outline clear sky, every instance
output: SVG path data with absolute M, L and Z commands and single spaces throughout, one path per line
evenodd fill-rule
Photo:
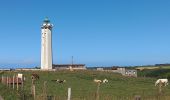
M 0 67 L 20 67 L 40 66 L 40 52 L 41 36 L 40 27 L 45 17 L 48 16 L 48 17 L 54 25 L 53 32 L 53 63 L 60 64 L 71 63 L 71 56 L 74 56 L 74 63 L 82 63 L 88 66 L 107 66 L 118 65 L 122 66 L 135 65 L 145 65 L 159 63 L 170 63 L 170 0 L 1 0 L 0 5 Z

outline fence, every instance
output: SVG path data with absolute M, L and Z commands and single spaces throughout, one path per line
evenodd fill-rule
M 139 96 L 134 95 L 132 96 L 120 96 L 108 95 L 104 95 L 100 94 L 100 88 L 99 90 L 100 84 L 95 85 L 97 86 L 96 93 L 91 93 L 87 94 L 84 96 L 78 97 L 74 97 L 74 95 L 71 95 L 71 89 L 73 93 L 74 91 L 74 89 L 69 88 L 67 93 L 65 93 L 69 95 L 60 96 L 58 95 L 50 95 L 46 92 L 47 88 L 46 86 L 47 82 L 45 80 L 43 87 L 43 91 L 41 95 L 36 95 L 36 86 L 35 84 L 32 88 L 34 91 L 32 95 L 28 94 L 24 94 L 24 93 L 25 92 L 21 91 L 23 86 L 21 85 L 24 85 L 22 81 L 20 79 L 13 75 L 14 76 L 8 77 L 10 76 L 2 76 L 1 78 L 1 82 L 11 89 L 16 89 L 20 95 L 21 96 L 21 100 L 34 100 L 32 99 L 37 100 L 170 100 L 170 96 L 165 95 L 161 95 L 145 96 L 141 96 L 143 95 Z
M 170 96 L 157 96 L 143 97 L 139 98 L 141 99 L 135 98 L 135 96 L 120 96 L 122 97 L 118 96 L 109 96 L 101 97 L 100 95 L 100 100 L 170 100 Z M 47 96 L 47 99 L 45 100 L 67 100 L 67 97 L 59 96 Z M 84 97 L 76 98 L 72 97 L 71 100 L 95 100 L 95 94 L 94 96 L 90 95 L 89 96 L 82 98 Z M 36 95 L 36 100 L 44 100 L 42 95 L 38 95 L 37 97 Z

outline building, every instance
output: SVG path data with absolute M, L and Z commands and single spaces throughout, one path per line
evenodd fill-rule
M 117 68 L 112 68 L 112 72 L 121 73 L 123 75 L 125 75 L 125 69 L 126 71 L 125 67 L 115 67 Z
M 96 70 L 101 71 L 105 70 L 102 68 L 97 68 Z
M 75 70 L 86 70 L 85 64 L 55 64 L 54 66 L 53 64 L 53 69 L 60 70 L 72 70 L 70 69 Z
M 51 70 L 52 68 L 52 29 L 53 25 L 51 24 L 49 19 L 47 17 L 43 22 L 42 26 L 41 27 L 41 69 L 44 70 Z
M 7 68 L 3 68 L 1 69 L 0 70 L 1 71 L 12 71 L 13 69 L 8 68 L 10 69 Z
M 129 70 L 128 69 L 126 70 L 125 71 L 125 76 L 128 76 L 137 77 L 137 70 L 131 70 L 133 69 Z
M 15 71 L 40 71 L 42 69 L 30 68 L 16 68 Z
M 113 69 L 110 71 L 122 74 L 124 76 L 137 77 L 137 70 L 133 69 L 128 69 L 124 67 L 119 67 L 115 68 L 111 68 Z

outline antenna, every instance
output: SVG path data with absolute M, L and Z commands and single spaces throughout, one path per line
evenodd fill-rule
M 73 64 L 73 55 L 72 57 L 72 66 Z

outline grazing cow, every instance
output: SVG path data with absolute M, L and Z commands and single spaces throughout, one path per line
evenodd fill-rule
M 155 86 L 156 86 L 161 83 L 163 83 L 166 87 L 168 84 L 168 79 L 159 79 L 155 82 Z
M 58 78 L 56 82 L 61 83 L 65 83 L 67 81 L 65 80 L 60 80 Z
M 31 78 L 35 80 L 39 79 L 39 75 L 35 73 L 32 73 L 32 74 Z
M 32 81 L 32 84 L 35 84 L 35 81 L 39 79 L 39 75 L 35 73 L 32 73 L 31 77 Z
M 94 79 L 94 82 L 97 83 L 102 83 L 102 80 L 100 80 Z
M 19 73 L 18 73 L 17 77 L 22 79 L 23 78 L 23 74 Z
M 24 81 L 25 81 L 25 78 L 23 74 L 19 73 L 18 73 L 17 77 Z
M 66 81 L 67 80 L 62 80 L 59 79 L 55 80 L 50 80 L 58 83 L 65 83 Z
M 108 81 L 109 80 L 105 79 L 104 78 L 103 83 L 107 83 Z
M 2 83 L 7 84 L 5 83 L 12 84 L 17 84 L 17 82 L 20 86 L 22 84 L 23 80 L 21 78 L 13 77 L 12 78 L 10 77 L 6 78 L 8 77 L 4 77 L 2 80 L 2 78 L 0 79 Z

